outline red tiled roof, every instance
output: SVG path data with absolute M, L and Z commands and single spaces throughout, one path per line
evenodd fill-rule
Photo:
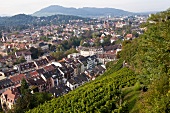
M 30 72 L 30 76 L 33 77 L 38 76 L 40 74 L 36 71 L 32 71 L 34 72 Z
M 2 94 L 7 96 L 7 101 L 11 102 L 12 99 L 12 103 L 15 99 L 19 98 L 19 93 L 17 89 L 18 88 L 12 88 L 14 89 L 9 89 L 4 92 L 4 93 Z
M 50 71 L 56 69 L 51 65 L 47 66 L 45 66 L 44 69 L 46 71 Z
M 132 38 L 132 34 L 127 34 L 126 37 L 128 38 Z
M 20 81 L 24 78 L 25 78 L 27 77 L 23 74 L 18 74 L 20 75 L 11 76 L 10 79 L 11 81 L 15 83 L 15 82 L 19 82 Z

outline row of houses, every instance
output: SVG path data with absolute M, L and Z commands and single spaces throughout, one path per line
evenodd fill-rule
M 23 79 L 25 79 L 29 85 L 30 90 L 31 88 L 31 93 L 38 92 L 48 92 L 52 93 L 54 97 L 57 97 L 69 92 L 69 91 L 73 90 L 78 87 L 91 80 L 94 80 L 98 75 L 102 74 L 105 70 L 105 68 L 100 65 L 98 65 L 98 61 L 96 55 L 84 57 L 84 56 L 79 55 L 79 56 L 69 58 L 65 58 L 60 61 L 56 62 L 49 56 L 45 56 L 41 59 L 39 59 L 33 62 L 29 62 L 17 65 L 15 65 L 13 71 L 9 70 L 8 72 L 1 72 L 1 76 L 6 76 L 6 78 L 1 80 L 0 81 L 1 104 L 2 106 L 6 105 L 8 109 L 11 109 L 15 103 L 20 94 L 19 90 L 18 90 L 21 85 L 22 78 Z M 47 58 L 50 57 L 49 59 Z M 46 60 L 41 60 L 44 59 Z
M 75 49 L 78 51 L 79 51 L 80 55 L 87 57 L 85 56 L 91 56 L 89 55 L 94 56 L 96 55 L 97 60 L 98 58 L 99 63 L 104 64 L 106 64 L 108 62 L 113 61 L 117 59 L 117 55 L 119 51 L 121 51 L 122 46 L 120 45 L 109 45 L 111 46 L 97 47 L 84 47 L 80 46 Z

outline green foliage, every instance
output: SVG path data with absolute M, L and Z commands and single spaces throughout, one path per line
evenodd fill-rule
M 32 97 L 32 102 L 30 102 L 34 105 L 32 106 L 35 107 L 39 105 L 44 103 L 45 102 L 49 100 L 51 100 L 52 95 L 49 93 L 42 92 L 40 93 L 37 92 L 33 94 Z
M 162 77 L 156 80 L 155 79 L 151 85 L 149 85 L 149 89 L 148 92 L 147 92 L 141 97 L 138 106 L 139 104 L 138 108 L 139 107 L 138 109 L 140 109 L 140 113 L 146 112 L 149 113 L 168 113 L 170 110 L 170 86 L 169 81 L 170 79 L 169 75 L 162 75 Z
M 26 62 L 25 58 L 22 56 L 19 58 L 18 58 L 14 64 L 14 65 Z
M 49 44 L 49 50 L 52 51 L 56 51 L 56 46 L 54 45 Z
M 40 36 L 40 39 L 46 42 L 47 42 L 51 39 L 46 36 L 42 36 L 41 38 Z
M 110 68 L 114 65 L 112 64 L 115 64 L 115 61 L 111 61 L 107 63 L 106 64 L 106 69 Z
M 135 83 L 134 88 L 135 91 L 141 90 L 141 85 L 139 81 Z
M 26 95 L 24 94 L 29 93 L 28 87 L 29 88 L 28 84 L 25 79 L 22 79 L 21 84 L 21 89 L 20 87 L 21 91 L 21 95 Z
M 167 18 L 170 17 L 170 11 L 165 11 L 167 12 L 162 12 L 155 15 L 153 15 L 149 18 L 147 23 L 143 26 L 147 28 L 147 29 L 144 34 L 140 36 L 141 37 L 132 41 L 125 41 L 123 44 L 123 49 L 121 52 L 121 58 L 125 59 L 126 61 L 137 74 L 138 72 L 138 80 L 141 82 L 135 84 L 136 89 L 138 89 L 140 83 L 144 84 L 145 87 L 148 87 L 148 91 L 142 95 L 140 99 L 137 102 L 138 108 L 133 112 L 148 113 L 168 113 L 170 110 L 170 99 L 169 95 L 170 87 L 170 81 L 169 77 L 170 67 L 170 32 L 169 34 L 170 28 L 170 19 Z M 152 20 L 152 23 L 148 22 Z
M 63 58 L 64 54 L 64 52 L 63 51 L 60 51 L 56 52 L 52 52 L 50 55 L 56 59 L 54 60 L 61 60 Z
M 134 84 L 135 84 L 135 76 L 134 72 L 127 68 L 124 68 L 110 75 L 104 77 L 100 79 L 96 79 L 96 80 L 86 84 L 71 92 L 61 97 L 57 98 L 45 103 L 46 104 L 41 105 L 36 108 L 32 110 L 28 111 L 28 113 L 37 113 L 35 112 L 44 113 L 49 113 L 53 112 L 58 113 L 65 112 L 63 113 L 70 112 L 102 112 L 100 113 L 106 112 L 108 113 L 126 111 L 127 107 L 126 102 L 122 100 L 121 95 L 121 91 L 120 87 L 125 86 L 130 86 Z
M 11 17 L 0 17 L 0 31 L 3 30 L 7 31 L 11 30 L 11 28 L 18 30 L 28 29 L 31 26 L 37 27 L 38 26 L 44 26 L 54 24 L 52 25 L 57 25 L 66 24 L 70 23 L 70 20 L 82 20 L 86 22 L 92 19 L 79 17 L 78 16 L 64 15 L 56 15 L 45 17 L 37 17 L 29 15 L 22 14 L 18 14 L 20 15 L 16 15 Z M 40 21 L 43 20 L 45 21 Z
M 47 101 L 51 100 L 51 97 L 52 95 L 48 93 L 39 93 L 31 94 L 29 88 L 29 87 L 25 79 L 23 79 L 21 83 L 21 89 L 20 87 L 21 93 L 21 97 L 18 98 L 15 105 L 13 106 L 15 107 L 8 112 L 14 113 L 12 112 L 17 113 L 23 113 L 29 110 L 30 109 L 32 109 L 40 104 L 42 104 Z
M 52 56 L 57 60 L 61 60 L 62 58 L 67 57 L 67 55 L 74 53 L 78 53 L 77 52 L 75 48 L 72 48 L 64 52 L 62 51 L 52 52 L 51 55 Z
M 123 44 L 123 49 L 121 53 L 121 57 L 138 73 L 141 75 L 141 82 L 145 84 L 150 84 L 154 78 L 156 78 L 168 72 L 170 65 L 170 46 L 169 48 L 170 42 L 170 32 L 169 34 L 170 28 L 170 20 L 166 18 L 169 16 L 170 16 L 170 12 L 164 12 L 153 15 L 149 19 L 150 21 L 154 21 L 156 23 L 149 23 L 149 22 L 145 24 L 145 27 L 147 27 L 145 34 L 141 35 L 140 38 L 130 41 L 125 41 Z
M 31 47 L 30 50 L 31 54 L 32 52 L 31 57 L 34 59 L 38 59 L 40 55 L 41 57 L 43 54 L 43 52 L 41 48 L 37 48 Z
M 119 70 L 123 67 L 123 59 L 120 59 L 116 62 L 118 63 L 114 63 L 110 62 L 109 64 L 105 65 L 110 68 L 107 68 L 106 72 L 102 75 L 106 76 L 104 75 L 109 75 Z

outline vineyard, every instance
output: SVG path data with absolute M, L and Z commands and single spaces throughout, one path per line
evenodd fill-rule
M 139 38 L 123 43 L 123 47 L 120 55 L 120 59 L 116 62 L 111 62 L 106 66 L 108 67 L 106 72 L 95 80 L 88 83 L 65 95 L 47 102 L 33 109 L 28 111 L 28 113 L 77 113 L 170 113 L 170 50 L 170 13 L 170 8 L 166 11 L 151 16 L 147 22 L 143 26 L 147 28 L 144 34 Z M 127 62 L 129 68 L 123 66 L 123 61 Z M 154 24 L 148 21 L 154 21 Z
M 73 91 L 66 95 L 52 100 L 34 109 L 29 111 L 28 113 L 36 113 L 34 112 L 43 113 L 49 113 L 53 112 L 58 113 L 74 112 L 78 113 L 87 112 L 101 112 L 101 113 L 105 112 L 109 113 L 110 112 L 119 112 L 125 110 L 126 110 L 126 102 L 123 101 L 121 97 L 122 93 L 121 87 L 126 87 L 134 85 L 136 82 L 136 77 L 133 71 L 132 71 L 127 68 L 122 68 L 122 69 L 112 74 L 87 84 Z

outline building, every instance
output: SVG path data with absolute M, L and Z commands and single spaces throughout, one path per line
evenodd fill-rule
M 49 63 L 47 59 L 45 58 L 41 59 L 38 59 L 34 61 L 35 65 L 36 65 L 36 69 L 37 69 L 41 68 L 45 66 Z
M 102 47 L 96 47 L 98 48 L 94 47 L 80 47 L 76 49 L 78 50 L 76 51 L 79 51 L 80 55 L 85 56 L 85 57 L 94 55 L 98 54 L 102 54 L 104 51 Z
M 13 82 L 9 79 L 2 79 L 4 80 L 0 80 L 0 94 L 1 94 L 7 90 L 13 88 L 14 86 Z
M 36 66 L 34 62 L 27 62 L 29 63 L 25 63 L 19 64 L 14 66 L 14 69 L 19 71 L 19 73 L 25 73 L 33 71 L 36 69 Z
M 14 88 L 6 90 L 3 94 L 2 92 L 1 99 L 1 104 L 3 109 L 12 109 L 14 104 L 16 103 L 16 101 L 20 96 L 19 88 Z
M 22 55 L 28 63 L 30 61 L 32 60 L 31 53 L 30 51 L 22 51 L 18 52 L 15 52 L 15 54 L 16 58 L 20 58 Z
M 19 75 L 11 76 L 10 75 L 10 79 L 15 86 L 17 85 L 21 85 L 21 83 L 22 79 L 26 79 L 26 78 L 25 74 L 17 74 Z

